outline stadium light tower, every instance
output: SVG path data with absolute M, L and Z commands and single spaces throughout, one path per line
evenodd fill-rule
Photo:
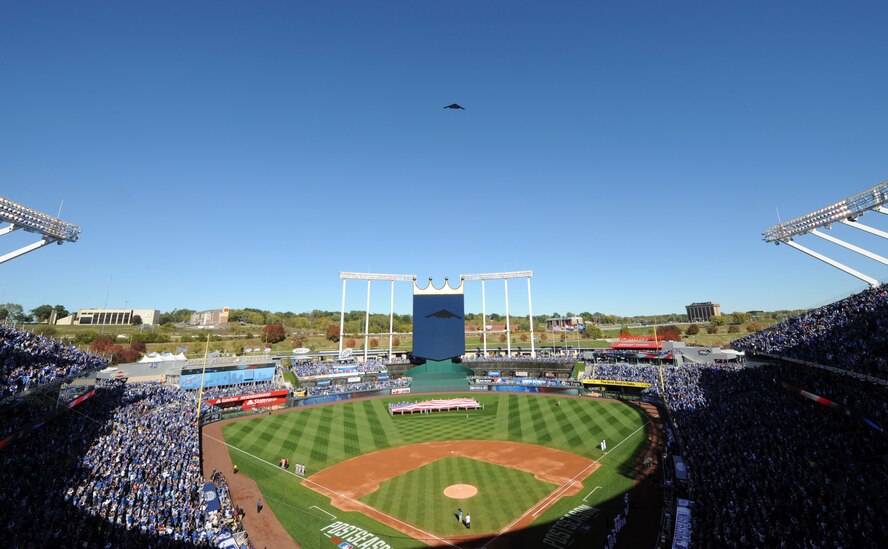
M 833 223 L 839 223 L 887 239 L 888 233 L 862 224 L 857 219 L 864 214 L 873 211 L 888 215 L 888 208 L 883 207 L 888 201 L 888 182 L 884 182 L 865 191 L 815 211 L 768 228 L 763 233 L 763 240 L 777 244 L 783 243 L 861 280 L 873 287 L 880 285 L 876 279 L 794 242 L 795 237 L 810 234 L 876 261 L 888 266 L 888 258 L 821 232 L 820 228 L 830 228 Z
M 486 308 L 485 289 L 485 281 L 492 280 L 503 280 L 504 284 L 505 292 L 506 322 L 505 331 L 507 338 L 507 356 L 511 357 L 511 337 L 508 289 L 508 280 L 518 278 L 526 278 L 527 282 L 531 352 L 532 357 L 536 356 L 534 341 L 534 333 L 532 307 L 531 280 L 534 274 L 532 270 L 520 271 L 490 273 L 468 274 L 462 274 L 461 278 L 468 281 L 481 281 L 482 291 L 482 318 L 483 352 L 486 357 L 487 350 Z
M 0 197 L 0 223 L 5 222 L 10 224 L 0 229 L 0 237 L 22 228 L 27 232 L 42 234 L 42 238 L 36 242 L 0 256 L 0 264 L 52 243 L 56 243 L 60 245 L 65 242 L 75 242 L 79 238 L 80 228 L 77 226 L 59 219 L 32 209 L 7 199 Z
M 350 279 L 367 281 L 367 304 L 365 314 L 364 345 L 364 361 L 367 361 L 368 354 L 369 332 L 370 299 L 371 281 L 391 281 L 390 306 L 389 355 L 389 359 L 392 359 L 393 327 L 393 306 L 394 286 L 395 282 L 414 282 L 415 275 L 373 273 L 345 272 L 340 272 L 339 276 L 342 281 L 342 303 L 340 319 L 339 352 L 339 357 L 343 359 L 344 318 L 344 314 L 346 295 L 346 282 Z

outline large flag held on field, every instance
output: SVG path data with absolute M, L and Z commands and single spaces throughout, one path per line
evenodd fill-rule
M 464 410 L 477 409 L 481 408 L 481 404 L 474 399 L 470 398 L 456 398 L 454 399 L 440 399 L 416 402 L 409 402 L 389 404 L 389 409 L 391 413 L 406 413 L 457 410 Z

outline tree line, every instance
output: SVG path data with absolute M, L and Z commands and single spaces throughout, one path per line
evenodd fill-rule
M 297 313 L 291 312 L 275 312 L 254 308 L 230 309 L 228 322 L 255 325 L 280 324 L 289 329 L 309 333 L 325 333 L 329 325 L 339 326 L 341 312 L 317 310 Z M 581 317 L 586 324 L 621 326 L 626 325 L 680 323 L 688 321 L 685 313 L 675 313 L 656 315 L 625 316 L 585 311 L 577 314 L 569 311 L 562 315 L 558 312 L 533 316 L 534 324 L 541 327 L 548 319 L 568 317 Z M 54 310 L 58 319 L 71 314 L 65 306 L 44 304 L 26 312 L 21 305 L 13 303 L 0 304 L 0 322 L 28 323 L 33 322 L 48 322 Z M 774 322 L 799 313 L 804 310 L 780 310 L 771 312 L 759 311 L 735 312 L 712 318 L 717 325 L 745 324 L 751 321 Z M 161 313 L 158 321 L 159 325 L 181 324 L 189 321 L 195 310 L 184 308 Z M 350 311 L 345 313 L 345 333 L 357 334 L 364 333 L 365 311 Z M 389 329 L 389 314 L 370 314 L 369 333 L 387 333 Z M 393 332 L 408 332 L 412 330 L 412 314 L 395 314 L 393 318 Z M 481 330 L 482 314 L 469 312 L 465 316 L 466 325 Z M 529 331 L 529 320 L 527 316 L 514 316 L 509 319 L 520 330 Z M 505 321 L 505 315 L 493 312 L 486 316 L 487 324 L 497 324 Z

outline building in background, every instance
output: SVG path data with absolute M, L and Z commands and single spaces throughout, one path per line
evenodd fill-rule
M 192 313 L 189 322 L 190 325 L 201 326 L 209 326 L 226 325 L 228 324 L 230 308 L 226 307 L 220 309 L 209 310 Z
M 581 325 L 585 324 L 582 317 L 574 316 L 572 317 L 566 317 L 550 318 L 546 320 L 546 325 L 547 331 L 571 331 L 576 329 Z
M 707 322 L 714 316 L 721 316 L 720 304 L 709 302 L 693 303 L 686 306 L 687 317 L 690 322 Z
M 73 314 L 58 320 L 55 324 L 62 325 L 129 325 L 133 324 L 133 319 L 138 316 L 141 320 L 141 324 L 150 325 L 156 324 L 159 319 L 160 314 L 160 310 L 120 309 L 82 309 Z

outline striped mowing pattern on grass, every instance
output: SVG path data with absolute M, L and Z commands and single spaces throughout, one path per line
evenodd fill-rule
M 529 473 L 465 457 L 448 457 L 433 462 L 405 474 L 381 483 L 379 489 L 361 498 L 363 502 L 409 523 L 441 536 L 463 535 L 469 531 L 454 516 L 459 506 L 472 515 L 471 533 L 482 533 L 498 531 L 556 488 L 554 484 L 540 481 Z M 477 495 L 464 500 L 451 499 L 443 494 L 443 489 L 453 484 L 470 484 L 479 489 Z M 501 494 L 510 494 L 509 498 L 503 498 Z
M 604 457 L 597 444 L 604 438 L 611 448 L 622 440 L 627 441 L 604 459 L 601 468 L 585 480 L 583 493 L 563 499 L 540 516 L 539 520 L 553 520 L 580 502 L 592 505 L 621 495 L 632 486 L 633 480 L 628 474 L 633 458 L 646 442 L 643 414 L 623 402 L 516 394 L 456 394 L 451 396 L 472 396 L 485 406 L 479 410 L 392 417 L 387 410 L 387 403 L 407 400 L 397 397 L 346 402 L 255 418 L 224 425 L 223 431 L 233 462 L 238 464 L 242 473 L 256 480 L 283 525 L 304 548 L 326 547 L 330 541 L 318 533 L 331 519 L 310 506 L 317 506 L 345 521 L 382 535 L 394 547 L 415 548 L 418 542 L 357 512 L 344 512 L 331 506 L 328 498 L 300 484 L 297 477 L 274 467 L 280 457 L 288 457 L 291 463 L 305 463 L 309 475 L 350 458 L 383 449 L 439 440 L 501 440 L 543 445 L 592 459 Z M 479 524 L 486 510 L 473 513 L 473 532 Z M 398 505 L 410 505 L 416 498 L 406 497 Z M 595 486 L 600 486 L 594 496 L 582 501 Z M 286 506 L 286 512 L 278 513 L 276 505 Z M 409 511 L 397 509 L 398 517 Z
M 224 427 L 225 438 L 230 444 L 273 462 L 282 457 L 307 465 L 311 473 L 349 458 L 385 448 L 438 440 L 466 440 L 489 439 L 531 443 L 560 449 L 593 459 L 602 455 L 597 446 L 602 439 L 620 440 L 639 426 L 640 416 L 636 410 L 626 404 L 592 400 L 492 394 L 476 396 L 485 406 L 484 410 L 476 410 L 390 417 L 385 406 L 394 398 L 358 401 L 302 410 L 230 424 Z

